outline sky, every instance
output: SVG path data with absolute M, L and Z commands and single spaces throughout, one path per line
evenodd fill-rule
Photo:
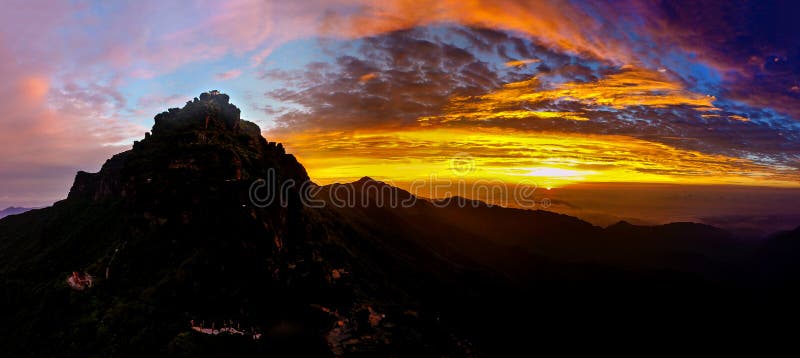
M 0 206 L 43 206 L 65 197 L 77 170 L 96 171 L 110 155 L 126 150 L 151 127 L 154 114 L 178 106 L 213 88 L 229 94 L 246 119 L 259 123 L 267 140 L 284 142 L 319 184 L 349 181 L 365 176 L 407 184 L 420 179 L 494 180 L 555 188 L 582 183 L 647 183 L 800 187 L 800 35 L 795 18 L 799 6 L 793 1 L 545 1 L 361 0 L 137 2 L 6 0 L 0 15 L 0 144 Z M 469 170 L 454 170 L 453 164 L 466 162 Z

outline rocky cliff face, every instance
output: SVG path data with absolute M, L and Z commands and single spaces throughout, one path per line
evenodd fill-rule
M 68 199 L 78 199 L 101 200 L 118 196 L 125 196 L 120 174 L 126 163 L 130 150 L 116 155 L 106 161 L 98 173 L 88 173 L 81 170 L 77 173 L 73 184 L 68 195 Z
M 291 154 L 286 154 L 281 144 L 267 141 L 261 135 L 260 128 L 255 124 L 240 118 L 240 110 L 229 102 L 228 95 L 211 90 L 188 102 L 183 108 L 173 108 L 156 116 L 151 136 L 148 132 L 143 140 L 135 142 L 132 150 L 114 156 L 106 162 L 98 173 L 79 172 L 67 198 L 79 198 L 95 200 L 128 197 L 141 190 L 143 186 L 156 187 L 177 184 L 181 181 L 200 177 L 215 183 L 222 181 L 244 181 L 264 177 L 267 170 L 274 169 L 284 180 L 292 179 L 298 182 L 309 181 L 304 169 Z

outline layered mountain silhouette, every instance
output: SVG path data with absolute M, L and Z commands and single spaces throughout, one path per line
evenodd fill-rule
M 14 206 L 1 210 L 0 211 L 0 219 L 5 217 L 7 216 L 20 214 L 28 211 L 33 210 L 33 208 L 17 207 L 12 207 Z
M 151 132 L 129 150 L 110 158 L 98 173 L 78 172 L 68 198 L 51 206 L 0 220 L 0 278 L 2 285 L 0 344 L 12 356 L 267 356 L 472 356 L 532 352 L 539 346 L 567 340 L 584 342 L 585 338 L 652 333 L 681 323 L 681 334 L 711 327 L 737 327 L 769 310 L 788 314 L 800 273 L 800 229 L 778 234 L 762 242 L 743 241 L 707 224 L 679 223 L 648 227 L 621 222 L 603 229 L 573 217 L 550 212 L 503 208 L 463 198 L 428 200 L 367 177 L 352 183 L 318 187 L 311 182 L 303 166 L 279 144 L 265 140 L 256 124 L 243 120 L 228 96 L 212 90 L 178 108 L 157 115 Z M 252 198 L 253 184 L 264 178 L 299 184 L 281 189 L 279 198 L 263 205 Z M 336 193 L 347 193 L 353 205 L 341 205 Z M 625 327 L 611 332 L 609 322 Z M 412 205 L 385 205 L 393 201 Z

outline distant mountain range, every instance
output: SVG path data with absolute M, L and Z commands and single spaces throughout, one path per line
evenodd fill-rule
M 19 214 L 29 211 L 34 209 L 35 208 L 14 207 L 8 207 L 0 212 L 0 219 L 1 219 L 7 216 Z
M 603 229 L 571 216 L 549 212 L 503 208 L 461 198 L 429 201 L 367 177 L 352 183 L 314 186 L 302 165 L 278 143 L 266 141 L 255 124 L 242 120 L 227 96 L 215 91 L 156 116 L 152 134 L 107 161 L 98 173 L 79 172 L 67 198 L 48 208 L 0 219 L 0 318 L 0 346 L 11 356 L 366 356 L 508 356 L 552 346 L 561 349 L 593 339 L 632 341 L 644 337 L 674 342 L 682 336 L 754 330 L 762 317 L 791 320 L 800 274 L 800 229 L 777 234 L 763 241 L 742 241 L 715 227 L 693 223 L 641 226 L 621 222 Z M 296 183 L 272 192 L 253 191 L 262 178 L 273 178 L 275 183 Z M 341 192 L 352 205 L 341 205 Z M 407 205 L 386 205 L 394 200 Z

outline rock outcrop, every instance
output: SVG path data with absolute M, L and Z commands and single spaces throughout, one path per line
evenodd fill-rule
M 182 108 L 172 108 L 155 116 L 155 122 L 151 134 L 147 133 L 143 140 L 135 142 L 132 149 L 114 156 L 106 162 L 98 173 L 78 172 L 68 198 L 95 200 L 129 197 L 140 191 L 143 186 L 162 186 L 166 184 L 180 184 L 183 180 L 190 181 L 194 178 L 202 177 L 213 182 L 262 178 L 270 168 L 281 175 L 283 179 L 292 179 L 298 182 L 309 181 L 305 170 L 292 155 L 286 153 L 281 144 L 267 141 L 261 134 L 260 128 L 254 123 L 241 119 L 239 108 L 229 102 L 229 96 L 216 91 L 209 91 L 190 101 Z

